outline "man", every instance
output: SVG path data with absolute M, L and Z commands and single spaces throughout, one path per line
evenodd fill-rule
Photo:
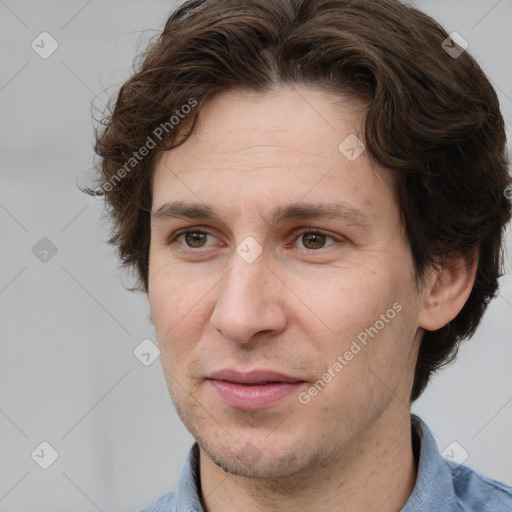
M 449 35 L 430 17 L 395 0 L 244 0 L 190 0 L 171 15 L 159 40 L 149 49 L 140 68 L 121 88 L 114 110 L 97 139 L 96 151 L 101 158 L 98 183 L 114 221 L 111 242 L 117 245 L 122 261 L 137 268 L 142 290 L 147 292 L 167 384 L 181 419 L 196 440 L 182 469 L 178 491 L 162 497 L 143 512 L 311 511 L 512 511 L 512 488 L 441 457 L 428 426 L 409 411 L 435 370 L 454 356 L 459 342 L 473 333 L 497 287 L 505 227 L 511 216 L 504 127 L 495 92 L 458 37 Z

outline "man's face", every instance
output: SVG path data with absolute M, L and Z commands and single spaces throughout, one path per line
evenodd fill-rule
M 357 159 L 352 137 L 339 149 L 340 143 L 360 130 L 363 108 L 357 103 L 304 87 L 280 89 L 260 97 L 240 93 L 218 95 L 203 108 L 195 133 L 181 146 L 162 154 L 155 167 L 152 213 L 161 212 L 152 219 L 149 276 L 149 300 L 166 380 L 181 419 L 204 451 L 222 468 L 236 475 L 272 478 L 300 473 L 350 453 L 366 433 L 388 428 L 398 416 L 409 418 L 408 404 L 418 346 L 418 317 L 421 302 L 415 284 L 412 256 L 401 226 L 398 207 L 391 186 L 391 171 L 372 167 L 364 151 Z M 276 211 L 292 205 L 342 205 L 339 217 L 273 216 Z M 162 214 L 167 203 L 198 204 L 213 211 L 216 218 L 179 218 Z M 235 380 L 281 380 L 277 377 L 257 379 L 252 370 L 276 371 L 296 382 L 236 384 Z M 233 370 L 243 375 L 216 375 L 221 370 Z

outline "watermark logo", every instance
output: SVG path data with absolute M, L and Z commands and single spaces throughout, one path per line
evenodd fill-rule
M 469 454 L 462 445 L 461 445 L 456 441 L 451 442 L 441 453 L 441 455 L 450 461 L 456 464 L 457 467 L 465 462 L 469 456 Z
M 365 150 L 365 145 L 355 134 L 351 134 L 342 141 L 338 147 L 338 150 L 344 155 L 346 159 L 352 162 L 356 160 Z
M 47 237 L 42 237 L 32 248 L 32 252 L 42 263 L 46 263 L 50 261 L 54 257 L 58 250 L 56 245 Z
M 469 45 L 467 41 L 457 32 L 452 32 L 442 43 L 442 47 L 444 51 L 454 59 L 456 59 L 466 51 Z
M 261 458 L 262 454 L 259 448 L 252 443 L 251 442 L 247 442 L 241 451 L 236 457 L 239 462 L 245 466 L 250 468 L 254 467 Z
M 253 237 L 249 236 L 244 239 L 237 247 L 236 251 L 242 259 L 248 263 L 254 262 L 259 256 L 263 250 L 261 246 Z
M 151 365 L 160 355 L 160 351 L 157 345 L 150 339 L 146 338 L 135 348 L 133 352 L 135 357 L 146 367 Z
M 166 122 L 162 123 L 153 130 L 152 134 L 148 136 L 144 144 L 139 147 L 137 151 L 133 151 L 132 155 L 116 173 L 110 177 L 108 181 L 101 186 L 95 189 L 95 197 L 99 199 L 103 197 L 104 193 L 112 191 L 116 185 L 132 171 L 157 145 L 157 141 L 161 142 L 181 121 L 186 115 L 190 113 L 193 107 L 197 106 L 197 102 L 194 98 L 190 98 L 187 103 L 176 109 L 174 114 Z
M 52 445 L 48 442 L 44 441 L 35 448 L 31 454 L 31 458 L 43 469 L 47 469 L 56 461 L 58 457 L 58 453 Z
M 56 39 L 53 38 L 49 33 L 44 31 L 37 36 L 32 42 L 30 47 L 43 59 L 47 59 L 58 49 L 59 45 Z

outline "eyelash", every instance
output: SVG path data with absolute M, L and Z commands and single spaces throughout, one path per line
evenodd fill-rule
M 322 235 L 327 238 L 331 238 L 335 243 L 328 246 L 315 249 L 298 249 L 309 253 L 317 252 L 323 249 L 327 249 L 333 246 L 336 242 L 339 243 L 342 241 L 337 239 L 332 235 L 330 235 L 320 230 L 313 228 L 303 228 L 293 233 L 294 238 L 293 242 L 297 241 L 301 235 L 307 234 Z M 189 233 L 201 234 L 206 235 L 215 236 L 210 233 L 201 229 L 192 229 L 188 229 L 179 231 L 172 235 L 168 241 L 168 245 L 171 245 L 176 242 L 178 238 Z M 197 252 L 200 250 L 205 248 L 201 247 L 199 248 L 195 248 L 184 245 L 185 249 L 190 251 Z

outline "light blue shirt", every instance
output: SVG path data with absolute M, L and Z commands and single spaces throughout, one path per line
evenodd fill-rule
M 412 424 L 419 436 L 419 462 L 416 482 L 413 491 L 401 512 L 512 512 L 512 487 L 487 477 L 464 465 L 460 465 L 441 456 L 432 433 L 427 426 L 418 416 L 411 414 Z M 194 443 L 180 471 L 178 492 L 170 492 L 139 512 L 204 512 L 200 501 L 199 474 L 199 444 Z

